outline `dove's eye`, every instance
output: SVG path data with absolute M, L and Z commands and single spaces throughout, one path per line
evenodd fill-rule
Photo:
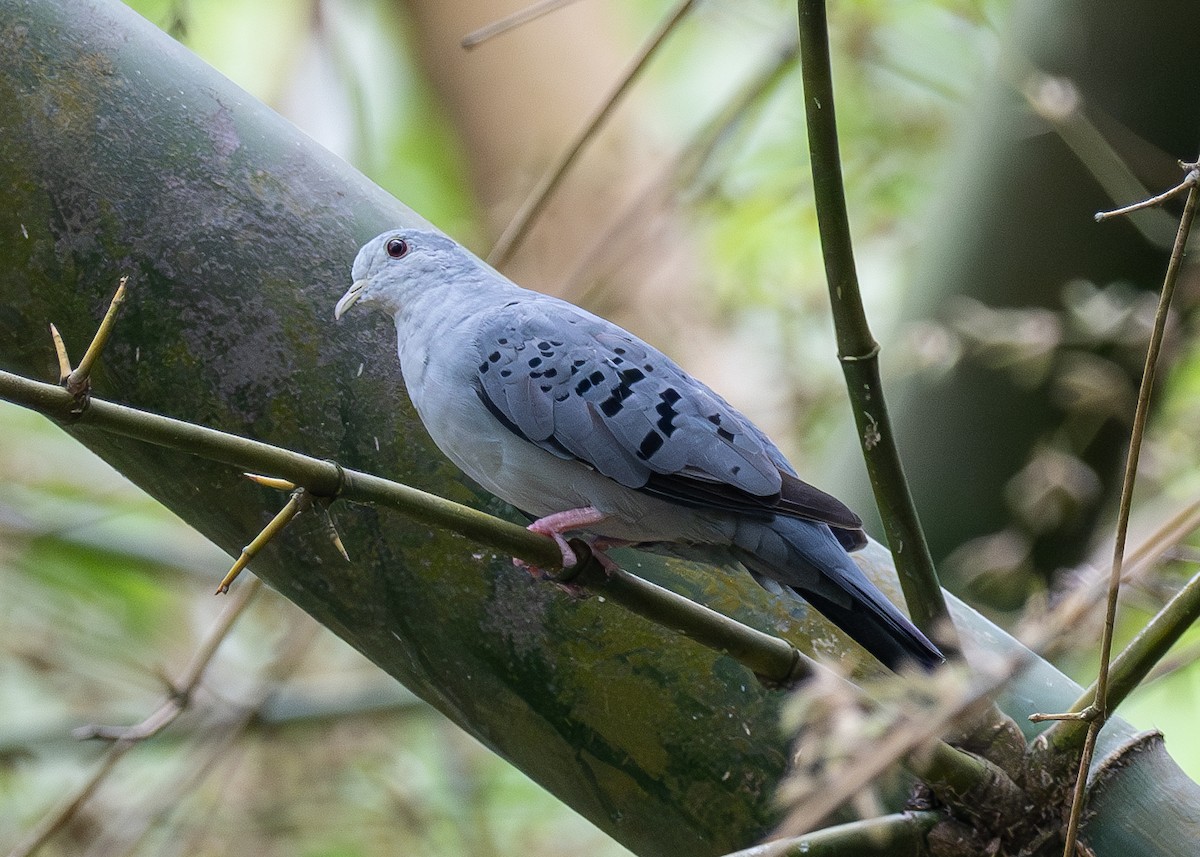
M 386 245 L 386 251 L 391 258 L 398 259 L 404 257 L 409 251 L 409 244 L 403 239 L 395 238 L 388 241 Z

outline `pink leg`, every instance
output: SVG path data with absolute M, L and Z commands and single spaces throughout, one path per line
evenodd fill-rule
M 562 554 L 563 566 L 568 569 L 576 564 L 576 558 L 574 552 L 563 536 L 564 532 L 589 526 L 603 521 L 608 517 L 591 506 L 559 512 L 541 518 L 526 527 L 532 532 L 550 536 L 558 545 Z

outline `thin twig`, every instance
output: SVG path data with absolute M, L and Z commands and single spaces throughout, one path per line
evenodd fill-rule
M 292 622 L 286 635 L 276 644 L 274 656 L 258 677 L 252 689 L 244 696 L 245 702 L 234 703 L 232 715 L 219 718 L 201 735 L 207 754 L 203 760 L 186 765 L 175 780 L 156 796 L 157 807 L 151 814 L 166 815 L 165 808 L 177 804 L 190 792 L 198 788 L 216 767 L 215 763 L 242 737 L 253 727 L 261 723 L 260 714 L 280 683 L 293 674 L 307 656 L 320 630 L 318 623 L 306 621 Z M 128 835 L 131 819 L 123 819 L 116 822 L 121 834 Z M 150 817 L 141 824 L 142 829 L 136 836 L 143 836 L 155 819 Z
M 644 44 L 611 93 L 588 120 L 555 164 L 546 172 L 506 227 L 487 256 L 487 262 L 500 267 L 508 262 L 519 245 L 524 241 L 534 221 L 540 216 L 548 201 L 584 148 L 610 116 L 669 35 L 695 5 L 698 0 L 680 0 L 667 14 L 657 29 Z
M 925 837 L 935 824 L 943 819 L 940 813 L 928 811 L 891 814 L 830 827 L 799 837 L 776 840 L 725 855 L 725 857 L 835 857 L 852 854 L 867 857 L 871 855 L 920 854 L 926 852 Z
M 1113 210 L 1098 212 L 1093 217 L 1098 223 L 1120 216 L 1126 216 L 1134 212 L 1159 206 L 1168 201 L 1189 191 L 1196 181 L 1190 175 L 1172 188 L 1158 195 Z M 1187 169 L 1192 165 L 1180 164 Z
M 1189 172 L 1186 181 L 1190 186 L 1176 239 L 1165 276 L 1148 347 L 1137 401 L 1120 498 L 1106 613 L 1101 644 L 1100 661 L 1093 700 L 1090 709 L 1096 712 L 1088 727 L 1081 757 L 1064 846 L 1064 857 L 1073 857 L 1081 820 L 1087 780 L 1097 735 L 1109 716 L 1108 695 L 1112 644 L 1133 490 L 1159 355 L 1163 340 L 1170 306 L 1197 205 L 1197 184 L 1200 180 L 1200 168 L 1195 164 L 1185 165 Z M 1069 724 L 1056 724 L 1061 729 Z
M 77 418 L 71 412 L 75 400 L 60 386 L 42 383 L 0 370 L 0 397 L 38 412 L 65 425 L 84 425 L 237 467 L 239 471 L 263 471 L 305 487 L 316 497 L 334 497 L 395 507 L 418 521 L 452 529 L 482 544 L 547 570 L 561 567 L 561 552 L 551 538 L 530 532 L 526 528 L 408 486 L 279 447 L 92 397 L 88 410 Z
M 470 50 L 495 37 L 503 34 L 577 1 L 578 0 L 540 0 L 526 7 L 481 27 L 465 36 L 461 41 L 461 47 Z
M 120 759 L 140 741 L 156 735 L 177 718 L 187 706 L 207 667 L 234 624 L 258 591 L 262 583 L 256 580 L 244 588 L 228 603 L 180 676 L 174 691 L 156 711 L 139 724 L 131 727 L 88 726 L 76 731 L 76 738 L 98 738 L 114 741 L 96 771 L 53 811 L 44 816 L 41 822 L 9 853 L 8 857 L 30 857 L 69 822 L 115 768 Z
M 824 0 L 798 0 L 798 11 L 804 96 L 816 210 L 838 344 L 838 350 L 856 420 L 865 461 L 910 614 L 916 625 L 950 654 L 958 652 L 959 644 L 903 469 L 883 393 L 878 361 L 879 347 L 871 334 L 860 294 L 852 247 L 839 152 L 825 5 Z

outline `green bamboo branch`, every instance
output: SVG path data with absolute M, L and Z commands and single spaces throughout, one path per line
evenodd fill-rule
M 839 152 L 827 25 L 824 0 L 798 0 L 801 64 L 816 211 L 839 351 L 865 462 L 906 602 L 914 623 L 951 655 L 960 648 L 905 475 L 884 397 L 879 368 L 879 346 L 870 331 L 860 293 L 854 260 Z
M 830 827 L 802 836 L 772 841 L 726 855 L 725 857 L 824 857 L 886 857 L 899 854 L 914 855 L 925 855 L 929 853 L 926 838 L 932 827 L 944 818 L 940 813 L 928 811 L 891 814 Z
M 1108 710 L 1114 710 L 1141 683 L 1180 638 L 1200 617 L 1200 574 L 1197 574 L 1155 615 L 1119 655 L 1112 659 L 1109 670 L 1106 699 Z M 1054 724 L 1045 734 L 1045 739 L 1053 748 L 1068 749 L 1079 746 L 1082 731 L 1089 726 L 1085 719 L 1064 720 Z M 1097 685 L 1093 682 L 1067 711 L 1082 714 L 1092 705 L 1097 693 Z
M 248 470 L 268 471 L 307 489 L 315 497 L 338 498 L 390 506 L 421 522 L 450 529 L 482 544 L 545 569 L 562 568 L 561 552 L 550 538 L 469 507 L 393 481 L 257 441 L 93 398 L 81 415 L 72 415 L 77 400 L 61 387 L 0 371 L 0 397 L 37 411 L 65 425 L 82 424 Z M 812 670 L 810 662 L 792 645 L 623 571 L 601 571 L 584 542 L 572 542 L 581 561 L 559 580 L 583 583 L 638 614 L 737 659 L 770 684 L 791 685 Z

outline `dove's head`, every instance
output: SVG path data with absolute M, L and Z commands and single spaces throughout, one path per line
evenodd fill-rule
M 460 282 L 467 276 L 482 269 L 479 262 L 448 237 L 432 231 L 416 229 L 396 229 L 384 233 L 371 240 L 359 250 L 352 267 L 353 284 L 337 303 L 334 312 L 336 320 L 356 304 L 373 304 L 389 314 L 396 314 L 418 297 L 440 287 Z

